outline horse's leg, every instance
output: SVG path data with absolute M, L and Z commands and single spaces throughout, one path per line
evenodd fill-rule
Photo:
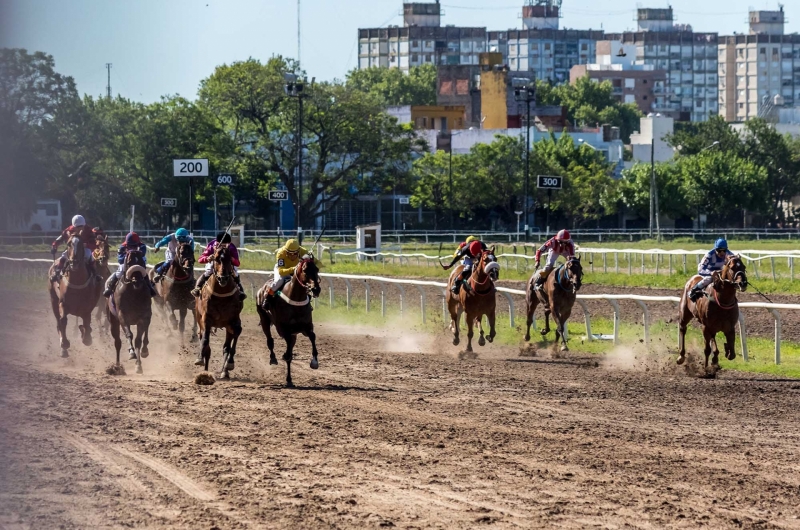
M 192 334 L 191 333 L 190 343 L 194 343 L 199 340 L 198 335 L 198 316 L 197 311 L 194 306 L 191 310 L 193 319 Z
M 730 360 L 734 360 L 736 356 L 735 351 L 735 330 L 736 329 L 732 328 L 725 332 L 725 341 L 726 339 L 725 348 L 725 355 L 726 359 Z
M 231 348 L 231 352 L 228 363 L 228 370 L 233 370 L 235 365 L 234 360 L 238 343 L 238 339 L 242 332 L 242 327 L 241 320 L 237 319 L 233 325 L 233 336 Z
M 61 303 L 57 295 L 51 290 L 51 304 L 57 326 L 57 332 L 59 336 L 62 357 L 69 357 L 68 351 L 70 344 L 66 337 L 66 317 L 62 315 L 62 308 Z
M 133 334 L 131 330 L 131 326 L 121 320 L 120 323 L 124 334 L 129 343 L 129 360 L 139 360 L 134 346 L 134 342 Z
M 122 344 L 120 333 L 120 324 L 117 318 L 107 313 L 109 324 L 111 334 L 114 340 L 114 344 L 116 352 L 116 365 L 120 367 L 120 352 Z
M 142 351 L 142 347 L 144 331 L 146 328 L 141 322 L 137 324 L 137 331 L 135 341 L 135 347 L 138 353 L 136 361 L 136 374 L 142 374 L 143 372 L 141 359 L 145 356 Z
M 549 318 L 551 314 L 551 310 L 549 306 L 544 306 L 545 326 L 540 332 L 542 336 L 546 336 L 550 331 L 550 327 Z
M 713 334 L 710 340 L 710 343 L 712 347 L 712 354 L 713 352 L 712 361 L 712 366 L 718 368 L 719 366 L 719 351 L 716 340 L 716 334 Z
M 278 361 L 274 352 L 274 340 L 271 334 L 271 320 L 268 312 L 264 311 L 260 306 L 257 306 L 257 312 L 259 315 L 259 323 L 266 338 L 268 347 L 270 354 L 270 365 L 277 365 Z
M 85 313 L 80 317 L 83 323 L 79 328 L 81 333 L 82 339 L 82 343 L 86 346 L 92 346 L 92 329 L 91 325 L 93 306 Z M 77 316 L 76 319 L 77 322 Z
M 711 353 L 711 343 L 713 336 L 705 325 L 703 329 L 704 342 L 705 346 L 704 349 L 705 361 L 704 366 L 707 370 L 708 366 L 709 357 Z
M 531 287 L 529 287 L 529 293 L 525 296 L 530 298 L 526 302 L 526 333 L 524 337 L 525 341 L 529 341 L 531 337 L 530 334 L 530 329 L 533 323 L 535 314 L 535 310 L 538 303 L 538 299 L 535 294 L 531 294 L 530 291 Z
M 482 325 L 482 321 L 483 315 L 479 314 L 479 315 L 476 319 L 476 323 L 478 328 L 479 334 L 479 338 L 478 342 L 479 346 L 485 346 L 486 341 L 484 335 L 484 331 Z
M 318 361 L 318 352 L 316 344 L 316 335 L 313 329 L 313 323 L 310 330 L 306 335 L 309 339 L 311 343 L 312 347 L 312 358 L 310 364 L 310 368 L 315 370 L 318 369 L 319 364 Z
M 208 371 L 209 362 L 211 353 L 209 342 L 210 342 L 210 327 L 206 326 L 204 321 L 201 319 L 200 327 L 202 331 L 202 337 L 200 345 L 200 351 L 199 356 L 194 365 L 204 366 L 205 370 Z
M 294 387 L 291 376 L 291 365 L 293 354 L 293 348 L 296 342 L 296 335 L 291 334 L 287 334 L 285 338 L 287 348 L 283 358 L 285 360 L 287 367 L 286 385 L 290 388 Z
M 468 353 L 473 351 L 471 343 L 472 339 L 474 335 L 474 324 L 475 320 L 468 312 L 465 319 L 467 324 L 468 331 L 467 335 L 468 339 L 466 350 Z
M 463 311 L 463 307 L 459 304 L 457 304 L 454 309 L 454 312 L 451 308 L 451 324 L 452 330 L 454 334 L 453 345 L 456 346 L 460 343 L 460 322 Z
M 676 362 L 679 366 L 685 362 L 686 351 L 685 346 L 685 337 L 689 322 L 691 321 L 692 315 L 688 308 L 688 304 L 685 299 L 686 295 L 684 293 L 684 298 L 681 303 L 681 307 L 679 315 L 679 357 Z
M 230 325 L 225 327 L 226 335 L 223 347 L 223 357 L 222 370 L 220 374 L 220 378 L 226 380 L 230 379 L 228 366 L 231 359 L 231 348 L 233 337 L 233 330 Z
M 496 335 L 495 325 L 496 317 L 494 310 L 492 312 L 486 315 L 490 330 L 487 338 L 488 342 L 492 343 L 494 338 Z
M 147 358 L 149 355 L 149 334 L 150 316 L 142 319 L 138 328 L 143 328 L 144 331 L 142 337 L 142 346 L 140 354 L 140 358 Z
M 185 326 L 185 322 L 187 314 L 187 309 L 184 307 L 182 307 L 178 310 L 179 314 L 179 320 L 178 327 L 180 335 L 181 345 L 185 344 L 184 343 Z

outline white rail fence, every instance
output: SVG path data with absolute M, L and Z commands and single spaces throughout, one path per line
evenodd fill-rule
M 670 296 L 650 296 L 615 294 L 598 294 L 596 295 L 577 295 L 577 302 L 583 312 L 587 340 L 611 340 L 615 344 L 619 344 L 620 314 L 619 300 L 633 301 L 642 309 L 643 325 L 643 340 L 646 346 L 650 344 L 650 316 L 647 303 L 670 303 L 677 307 L 680 301 L 680 297 Z M 442 306 L 443 322 L 449 321 L 445 300 L 447 284 L 443 282 L 393 278 L 363 275 L 320 273 L 324 280 L 338 279 L 345 283 L 345 308 L 350 311 L 354 281 L 363 282 L 365 297 L 365 309 L 368 314 L 371 310 L 370 302 L 372 289 L 370 282 L 376 283 L 380 286 L 382 315 L 386 316 L 387 286 L 392 285 L 399 289 L 399 306 L 401 314 L 405 311 L 407 298 L 406 287 L 413 287 L 419 296 L 421 320 L 424 324 L 427 320 L 427 297 L 424 287 L 435 288 L 442 292 Z M 21 279 L 46 279 L 48 270 L 39 266 L 30 267 L 26 265 L 37 263 L 51 265 L 52 261 L 44 259 L 12 258 L 0 256 L 0 272 Z M 739 308 L 766 309 L 774 320 L 774 363 L 780 365 L 782 336 L 781 323 L 781 310 L 800 311 L 800 304 L 782 304 L 751 302 L 739 302 Z M 604 300 L 608 302 L 613 312 L 613 332 L 611 336 L 593 334 L 591 324 L 591 315 L 587 304 L 588 300 Z M 497 292 L 504 298 L 508 305 L 510 328 L 515 329 L 515 304 L 513 295 L 524 297 L 526 291 L 501 287 L 497 287 Z M 739 317 L 739 334 L 743 360 L 748 361 L 747 335 L 744 315 L 740 310 Z M 271 271 L 240 269 L 240 274 L 248 275 L 273 276 Z M 331 308 L 335 307 L 334 284 L 328 280 L 329 304 Z M 254 284 L 250 282 L 254 297 L 256 288 Z M 536 320 L 532 324 L 536 329 Z

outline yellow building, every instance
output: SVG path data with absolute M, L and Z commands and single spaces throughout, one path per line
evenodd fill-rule
M 411 121 L 416 129 L 428 129 L 440 131 L 459 130 L 464 128 L 465 120 L 465 109 L 464 105 L 454 106 L 415 105 L 411 107 Z
M 507 102 L 508 90 L 508 69 L 503 63 L 502 53 L 481 53 L 479 57 L 480 71 L 480 88 L 482 129 L 502 129 L 508 127 L 508 106 Z

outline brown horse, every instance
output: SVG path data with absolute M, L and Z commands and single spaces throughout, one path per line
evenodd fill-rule
M 716 333 L 723 333 L 725 337 L 725 357 L 730 360 L 735 359 L 735 328 L 739 315 L 738 303 L 736 295 L 737 290 L 744 292 L 748 285 L 745 266 L 740 255 L 729 257 L 721 271 L 712 273 L 712 282 L 704 291 L 704 296 L 693 302 L 688 297 L 689 291 L 703 278 L 697 274 L 686 283 L 681 299 L 679 313 L 679 357 L 676 364 L 682 364 L 685 360 L 685 336 L 688 324 L 694 317 L 700 322 L 704 340 L 705 368 L 708 367 L 709 356 L 713 348 L 712 366 L 718 366 L 718 356 L 719 352 L 716 341 Z
M 460 276 L 464 266 L 459 264 L 452 272 L 448 281 L 448 288 L 446 292 L 446 302 L 451 319 L 450 328 L 454 334 L 453 345 L 458 345 L 460 341 L 460 320 L 462 313 L 466 313 L 467 335 L 468 341 L 466 351 L 473 352 L 471 341 L 474 335 L 473 328 L 478 324 L 480 335 L 478 344 L 483 347 L 487 339 L 491 343 L 496 335 L 495 328 L 495 318 L 496 304 L 494 278 L 496 278 L 499 270 L 499 263 L 490 259 L 494 254 L 494 246 L 490 249 L 483 252 L 473 267 L 470 277 L 456 296 L 451 290 L 453 284 Z M 490 329 L 489 335 L 485 338 L 482 323 L 482 316 L 486 316 Z
M 107 235 L 97 236 L 97 247 L 93 252 L 93 256 L 95 263 L 95 269 L 97 274 L 102 277 L 103 286 L 111 274 L 109 266 L 110 250 Z M 97 320 L 101 325 L 104 329 L 108 324 L 106 313 L 106 301 L 103 297 L 99 297 L 96 307 L 97 309 Z
M 533 273 L 527 284 L 526 295 L 527 316 L 525 340 L 530 341 L 530 329 L 533 322 L 535 309 L 540 302 L 543 306 L 545 313 L 545 328 L 540 332 L 543 337 L 550 332 L 549 318 L 552 313 L 555 326 L 555 345 L 562 341 L 561 351 L 569 351 L 565 335 L 566 323 L 569 318 L 576 299 L 576 295 L 582 284 L 583 273 L 580 258 L 573 256 L 568 259 L 566 263 L 551 271 L 544 283 L 538 291 L 533 288 L 538 272 Z
M 269 307 L 266 311 L 262 305 L 267 295 L 269 285 L 265 284 L 257 293 L 257 311 L 260 317 L 260 324 L 265 335 L 270 353 L 270 365 L 278 365 L 274 350 L 274 340 L 271 334 L 270 325 L 274 325 L 279 336 L 285 340 L 287 348 L 283 356 L 287 366 L 286 387 L 294 387 L 291 375 L 291 364 L 298 333 L 309 338 L 312 348 L 311 370 L 319 367 L 317 349 L 312 316 L 311 295 L 315 297 L 319 296 L 320 290 L 319 270 L 312 256 L 303 258 L 295 268 L 291 279 L 283 288 L 280 294 L 271 299 Z
M 143 374 L 141 359 L 149 357 L 149 327 L 152 316 L 151 292 L 143 253 L 136 251 L 129 251 L 126 255 L 124 266 L 124 275 L 117 284 L 114 292 L 107 302 L 107 314 L 116 351 L 116 362 L 119 367 L 121 344 L 120 328 L 122 328 L 129 345 L 129 360 L 136 360 L 136 373 Z M 137 334 L 134 342 L 131 326 L 137 326 Z
M 58 281 L 49 283 L 49 291 L 53 313 L 56 319 L 62 353 L 62 357 L 69 357 L 70 343 L 66 336 L 66 331 L 68 315 L 74 315 L 81 318 L 83 323 L 79 327 L 83 344 L 88 346 L 92 344 L 91 327 L 92 312 L 96 305 L 102 291 L 102 283 L 97 281 L 87 268 L 87 258 L 81 231 L 71 236 L 67 243 L 67 257 L 62 276 Z M 50 276 L 52 279 L 55 267 L 55 262 L 50 269 Z
M 191 243 L 180 243 L 168 271 L 155 286 L 158 295 L 155 299 L 156 306 L 166 320 L 167 318 L 173 330 L 179 330 L 182 345 L 184 341 L 185 323 L 187 312 L 191 311 L 194 321 L 190 342 L 197 342 L 197 331 L 196 300 L 191 293 L 195 283 L 194 276 L 194 254 Z M 156 274 L 153 268 L 149 273 L 152 282 Z M 180 321 L 174 315 L 175 310 L 179 312 Z
M 240 292 L 234 277 L 235 273 L 231 259 L 231 255 L 227 244 L 220 244 L 216 249 L 212 258 L 213 274 L 205 284 L 200 296 L 196 301 L 196 315 L 201 343 L 201 348 L 195 365 L 204 367 L 208 370 L 211 351 L 209 343 L 211 330 L 223 328 L 227 331 L 223 350 L 224 357 L 220 378 L 229 379 L 229 372 L 235 368 L 234 360 L 238 338 L 242 331 L 241 314 L 244 305 L 239 296 Z

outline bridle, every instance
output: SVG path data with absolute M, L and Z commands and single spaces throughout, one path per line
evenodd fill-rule
M 748 284 L 746 273 L 746 267 L 742 261 L 740 256 L 736 255 L 729 258 L 726 263 L 718 278 L 721 283 L 735 285 L 740 292 L 746 291 Z M 734 278 L 723 277 L 723 274 L 730 276 L 732 272 Z
M 180 244 L 173 260 L 176 266 L 181 269 L 183 275 L 179 277 L 175 277 L 176 280 L 183 280 L 189 277 L 192 273 L 194 262 L 194 255 L 189 244 L 185 242 L 180 243 Z
M 219 265 L 222 271 L 221 274 L 216 266 L 213 269 L 213 274 L 219 287 L 225 287 L 233 274 L 233 269 L 227 247 L 221 245 L 217 250 L 214 258 L 215 264 Z
M 492 272 L 486 272 L 485 268 L 487 261 L 491 264 L 492 260 L 488 257 L 493 255 L 491 250 L 486 250 L 482 252 L 477 264 L 473 268 L 471 276 L 473 292 L 478 295 L 486 294 L 493 291 L 494 287 L 492 275 Z M 481 281 L 477 280 L 481 273 L 485 274 L 485 278 Z M 479 288 L 489 285 L 486 289 L 482 290 Z
M 67 263 L 65 268 L 65 272 L 75 271 L 77 266 L 83 263 L 85 258 L 83 250 L 84 248 L 80 232 L 72 237 L 69 242 L 70 247 L 73 253 L 67 257 Z
M 561 266 L 556 272 L 556 283 L 563 291 L 568 291 L 568 289 L 562 285 L 560 270 L 565 270 L 564 276 L 568 281 L 572 288 L 572 294 L 575 294 L 580 288 L 582 284 L 582 279 L 583 273 L 579 258 L 573 256 L 568 259 L 566 263 Z M 576 264 L 579 268 L 578 272 L 574 272 L 572 269 Z
M 142 259 L 143 253 L 137 250 L 130 250 L 127 251 L 124 263 L 124 268 L 126 272 L 131 266 L 138 265 L 144 267 L 144 260 Z M 127 274 L 123 274 L 121 281 L 125 284 L 133 284 L 135 288 L 139 288 L 142 283 L 143 278 L 140 273 L 139 276 L 134 275 L 129 279 L 127 278 Z
M 311 294 L 315 297 L 318 297 L 321 290 L 319 283 L 318 273 L 308 280 L 310 275 L 307 270 L 309 264 L 314 266 L 313 257 L 309 258 L 305 258 L 300 260 L 294 270 L 293 275 L 293 280 L 297 282 L 306 292 Z M 301 275 L 306 278 L 306 281 L 301 280 Z M 309 285 L 312 281 L 315 285 Z

